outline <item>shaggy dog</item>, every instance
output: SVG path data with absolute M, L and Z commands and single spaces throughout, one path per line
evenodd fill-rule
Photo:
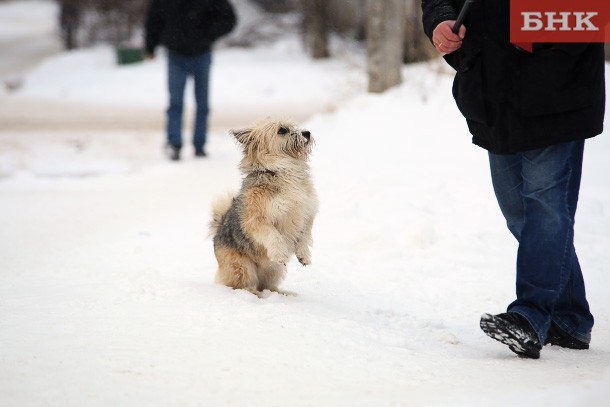
M 309 172 L 308 159 L 314 142 L 309 131 L 298 129 L 293 122 L 268 120 L 257 123 L 250 128 L 232 132 L 243 149 L 243 158 L 240 164 L 240 169 L 244 176 L 241 189 L 237 195 L 218 199 L 213 205 L 213 218 L 210 225 L 218 267 L 215 281 L 236 289 L 245 289 L 261 297 L 263 289 L 279 292 L 278 286 L 286 274 L 286 264 L 293 254 L 303 266 L 311 264 L 310 247 L 312 243 L 311 231 L 318 203 Z

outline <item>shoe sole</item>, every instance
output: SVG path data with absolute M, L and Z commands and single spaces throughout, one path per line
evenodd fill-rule
M 529 346 L 527 342 L 525 342 L 527 338 L 523 330 L 498 318 L 490 314 L 485 314 L 481 317 L 480 326 L 484 333 L 493 339 L 498 341 L 508 346 L 511 351 L 524 358 L 538 359 L 540 356 L 540 350 L 535 347 L 535 345 Z

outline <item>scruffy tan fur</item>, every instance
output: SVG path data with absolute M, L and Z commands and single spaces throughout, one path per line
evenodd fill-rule
M 260 296 L 263 290 L 279 291 L 278 285 L 285 276 L 287 263 L 294 254 L 303 266 L 311 264 L 310 247 L 312 243 L 311 230 L 318 206 L 317 197 L 311 180 L 308 159 L 314 142 L 308 131 L 300 130 L 293 122 L 267 120 L 256 123 L 250 128 L 232 132 L 243 149 L 243 158 L 240 164 L 240 169 L 244 176 L 241 189 L 237 195 L 219 198 L 213 205 L 212 218 L 210 225 L 211 233 L 214 238 L 214 249 L 218 264 L 216 281 L 233 288 L 247 290 Z

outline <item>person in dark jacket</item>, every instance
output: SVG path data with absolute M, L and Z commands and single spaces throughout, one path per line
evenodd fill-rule
M 173 160 L 179 160 L 182 146 L 182 125 L 184 90 L 187 78 L 192 75 L 194 82 L 194 92 L 197 105 L 193 138 L 195 156 L 202 157 L 206 156 L 205 148 L 207 129 L 209 74 L 211 62 L 211 53 L 214 42 L 231 31 L 237 22 L 233 7 L 227 0 L 151 0 L 146 20 L 146 50 L 150 59 L 154 57 L 156 47 L 162 44 L 167 48 L 168 67 L 169 106 L 167 110 L 167 149 L 169 157 Z
M 566 44 L 534 44 L 533 53 L 525 52 L 510 43 L 510 0 L 478 1 L 473 5 L 458 36 L 451 31 L 464 0 L 422 0 L 424 30 L 436 48 L 456 71 L 453 93 L 457 106 L 465 118 L 475 144 L 488 150 L 493 187 L 500 207 L 509 229 L 519 243 L 516 270 L 516 300 L 509 305 L 506 313 L 495 315 L 485 314 L 481 317 L 480 326 L 486 334 L 506 345 L 521 357 L 538 358 L 543 344 L 549 344 L 576 349 L 588 349 L 594 320 L 586 298 L 584 280 L 574 246 L 574 221 L 579 192 L 585 139 L 602 133 L 605 108 L 605 68 L 603 44 L 582 43 Z

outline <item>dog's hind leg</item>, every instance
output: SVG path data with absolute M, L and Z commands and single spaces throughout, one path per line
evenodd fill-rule
M 257 295 L 260 294 L 258 289 L 259 281 L 256 270 L 256 264 L 248 257 L 236 250 L 226 247 L 215 247 L 215 255 L 217 259 L 219 267 L 216 276 L 216 282 L 237 289 L 245 289 Z
M 280 293 L 285 294 L 278 289 L 279 285 L 284 278 L 286 274 L 286 265 L 272 262 L 265 262 L 259 266 L 258 271 L 258 290 L 262 291 L 267 289 L 271 291 Z

